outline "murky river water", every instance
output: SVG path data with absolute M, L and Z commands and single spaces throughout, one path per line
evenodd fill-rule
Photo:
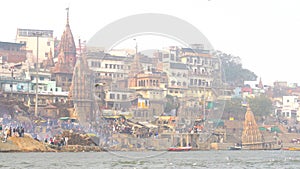
M 38 168 L 61 168 L 65 169 L 70 168 L 74 169 L 75 168 L 122 168 L 126 169 L 139 168 L 161 168 L 165 169 L 174 168 L 178 169 L 183 168 L 231 168 L 229 169 L 240 168 L 272 168 L 276 169 L 295 168 L 300 168 L 300 151 L 201 151 L 179 152 L 173 152 L 154 151 L 150 152 L 92 152 L 70 153 L 0 153 L 0 168 L 31 168 L 29 169 Z

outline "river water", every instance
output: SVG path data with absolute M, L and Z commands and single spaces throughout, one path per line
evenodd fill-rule
M 50 168 L 69 169 L 81 168 L 79 169 L 99 168 L 103 169 L 106 168 L 127 169 L 141 168 L 146 169 L 159 168 L 163 169 L 200 168 L 235 169 L 245 168 L 243 169 L 254 168 L 264 168 L 285 169 L 300 168 L 300 151 L 280 151 L 282 150 L 274 151 L 246 151 L 200 151 L 178 152 L 151 151 L 149 152 L 97 152 L 63 153 L 0 153 L 0 168 L 13 168 L 17 169 L 30 168 L 30 169 L 39 168 L 47 169 Z

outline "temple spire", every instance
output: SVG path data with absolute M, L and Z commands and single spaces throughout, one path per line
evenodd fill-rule
M 67 12 L 67 25 L 69 25 L 69 7 L 66 8 Z
M 260 76 L 259 85 L 258 83 L 258 88 L 263 89 L 264 88 L 261 77 Z

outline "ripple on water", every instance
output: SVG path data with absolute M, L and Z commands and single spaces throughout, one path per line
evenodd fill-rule
M 197 152 L 167 153 L 157 156 L 153 156 L 153 152 L 125 152 L 119 153 L 120 156 L 110 153 L 101 152 L 95 153 L 90 152 L 80 153 L 10 153 L 0 154 L 0 168 L 61 168 L 66 169 L 70 168 L 75 169 L 80 168 L 84 168 L 88 169 L 93 168 L 117 168 L 115 169 L 124 168 L 145 168 L 143 169 L 152 168 L 160 168 L 164 169 L 179 168 L 222 168 L 226 169 L 255 168 L 298 168 L 300 165 L 300 158 L 299 153 L 279 151 L 275 152 L 261 151 L 242 151 L 237 152 L 233 151 L 201 151 Z

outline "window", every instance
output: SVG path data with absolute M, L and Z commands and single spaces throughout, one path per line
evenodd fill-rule
M 117 98 L 119 101 L 120 97 L 120 94 L 117 94 Z
M 26 45 L 26 41 L 21 41 L 19 42 Z
M 122 96 L 122 100 L 126 100 L 127 99 L 127 95 L 123 94 Z
M 44 80 L 44 77 L 39 77 L 40 80 Z
M 171 82 L 172 87 L 173 86 L 175 85 L 175 81 L 173 79 Z
M 170 58 L 173 62 L 174 60 L 174 54 L 171 54 Z
M 201 80 L 199 78 L 198 82 L 198 86 L 202 85 L 201 84 Z
M 110 99 L 115 99 L 115 94 L 110 93 L 112 94 L 110 94 Z

